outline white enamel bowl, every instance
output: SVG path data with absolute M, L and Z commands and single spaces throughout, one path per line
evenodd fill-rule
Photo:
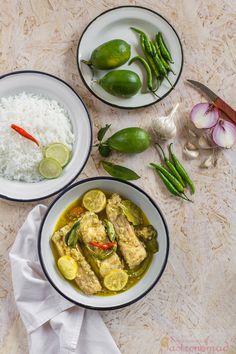
M 162 213 L 159 208 L 147 194 L 137 187 L 130 183 L 108 177 L 96 177 L 81 181 L 71 186 L 61 193 L 49 207 L 41 225 L 38 240 L 38 249 L 40 262 L 46 276 L 53 287 L 64 297 L 68 300 L 78 305 L 88 308 L 102 310 L 109 310 L 123 307 L 133 303 L 139 300 L 153 288 L 160 278 L 165 268 L 167 261 L 169 249 L 169 243 L 168 228 Z M 63 210 L 87 191 L 94 188 L 102 189 L 111 192 L 116 192 L 137 204 L 144 212 L 153 226 L 158 230 L 158 234 L 159 252 L 155 254 L 154 258 L 149 269 L 143 278 L 134 286 L 125 292 L 112 296 L 89 296 L 84 294 L 70 285 L 60 274 L 57 268 L 50 246 L 50 239 L 57 221 Z
M 0 197 L 10 200 L 19 201 L 31 201 L 46 198 L 57 193 L 70 184 L 79 174 L 86 163 L 89 156 L 92 142 L 92 127 L 88 112 L 82 100 L 70 86 L 59 78 L 45 73 L 33 71 L 21 71 L 4 75 L 0 77 L 0 97 L 5 97 L 15 95 L 24 92 L 28 92 L 42 95 L 50 99 L 53 99 L 63 105 L 68 112 L 72 125 L 75 136 L 75 141 L 72 153 L 72 158 L 68 165 L 63 169 L 63 173 L 59 178 L 51 180 L 45 180 L 35 183 L 28 183 L 8 180 L 4 178 L 0 177 Z
M 115 107 L 127 109 L 132 109 L 144 107 L 154 104 L 161 100 L 169 94 L 177 83 L 181 75 L 183 64 L 183 49 L 178 34 L 169 22 L 159 14 L 149 9 L 137 6 L 121 6 L 107 11 L 101 14 L 88 24 L 81 36 L 77 50 L 77 62 L 79 72 L 84 83 L 91 93 L 103 102 Z M 131 46 L 131 58 L 137 55 L 144 56 L 139 44 L 139 35 L 130 29 L 131 26 L 139 28 L 148 34 L 151 39 L 154 39 L 158 31 L 162 32 L 166 43 L 171 53 L 174 63 L 172 67 L 176 75 L 170 73 L 168 76 L 173 86 L 172 89 L 166 78 L 156 93 L 160 98 L 155 97 L 152 93 L 144 93 L 146 85 L 146 72 L 138 62 L 129 66 L 128 62 L 115 70 L 123 69 L 135 71 L 140 77 L 142 82 L 144 79 L 144 86 L 139 93 L 131 98 L 119 98 L 111 95 L 102 89 L 99 85 L 95 83 L 95 79 L 99 79 L 105 75 L 107 71 L 96 70 L 94 80 L 92 80 L 92 71 L 87 65 L 81 62 L 82 59 L 89 60 L 91 54 L 94 49 L 100 45 L 112 39 L 122 39 L 128 42 Z

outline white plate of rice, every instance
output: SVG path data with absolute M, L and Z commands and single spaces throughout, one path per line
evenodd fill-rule
M 67 186 L 78 177 L 86 163 L 90 153 L 92 142 L 92 127 L 88 112 L 82 100 L 70 86 L 59 78 L 45 73 L 33 71 L 22 71 L 3 75 L 0 79 L 0 191 L 0 197 L 17 201 L 31 201 L 46 198 L 57 193 Z M 42 159 L 44 148 L 53 143 L 63 143 L 71 152 L 71 159 L 58 178 L 49 180 L 45 179 L 39 174 L 37 166 Z M 40 148 L 33 142 L 20 135 L 11 128 L 11 123 L 20 126 L 40 142 Z

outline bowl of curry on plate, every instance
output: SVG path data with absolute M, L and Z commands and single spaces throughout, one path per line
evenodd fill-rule
M 49 207 L 40 227 L 38 246 L 39 258 L 43 269 L 48 280 L 60 294 L 73 303 L 88 308 L 103 310 L 113 309 L 123 307 L 135 302 L 140 299 L 151 290 L 161 277 L 167 262 L 169 247 L 168 229 L 164 218 L 159 208 L 145 192 L 130 183 L 108 177 L 97 177 L 81 181 L 71 186 L 60 194 Z

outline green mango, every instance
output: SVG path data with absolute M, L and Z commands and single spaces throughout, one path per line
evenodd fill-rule
M 128 43 L 121 39 L 115 39 L 104 43 L 100 45 L 100 46 L 93 50 L 91 57 L 89 61 L 82 61 L 87 64 L 92 66 L 97 69 L 103 70 L 107 70 L 116 68 L 122 65 L 128 61 L 130 57 L 131 52 L 131 48 Z
M 140 90 L 141 86 L 141 81 L 139 77 L 135 72 L 128 70 L 115 70 L 117 71 L 112 71 L 108 73 L 102 78 L 98 80 L 98 84 L 106 91 L 112 95 L 119 97 L 125 98 L 129 98 L 133 96 Z
M 141 128 L 137 127 L 129 127 L 131 128 L 126 128 L 119 131 L 112 135 L 106 142 L 110 149 L 118 151 L 122 153 L 140 153 L 144 151 L 149 147 L 151 142 L 151 138 L 148 132 Z

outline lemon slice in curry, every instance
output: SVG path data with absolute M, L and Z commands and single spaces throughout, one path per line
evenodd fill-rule
M 89 191 L 84 195 L 83 200 L 83 205 L 87 210 L 91 212 L 98 213 L 102 211 L 106 206 L 106 197 L 104 193 L 100 190 L 94 189 Z
M 127 283 L 128 281 L 128 275 L 124 270 L 118 269 L 113 269 L 105 276 L 104 280 L 104 284 L 107 289 L 113 291 L 119 291 L 123 289 Z
M 46 147 L 45 152 L 45 157 L 48 158 L 52 158 L 56 160 L 61 166 L 62 167 L 66 166 L 69 161 L 70 157 L 70 152 L 68 148 L 64 144 L 60 143 L 53 143 Z
M 78 272 L 78 265 L 76 261 L 70 256 L 66 255 L 67 256 L 63 256 L 58 259 L 58 267 L 61 273 L 66 279 L 71 280 L 75 279 L 76 276 Z
M 52 158 L 43 158 L 40 162 L 38 166 L 38 170 L 41 175 L 42 176 L 47 179 L 52 179 L 56 178 L 60 176 L 62 172 L 62 168 L 58 161 Z

